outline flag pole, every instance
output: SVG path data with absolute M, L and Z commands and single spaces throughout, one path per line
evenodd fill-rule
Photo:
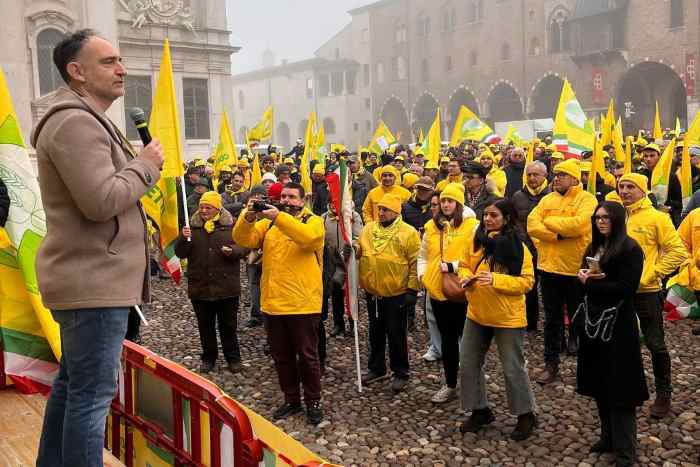
M 353 320 L 354 326 L 355 354 L 356 352 L 356 364 L 357 378 L 358 392 L 361 393 L 363 392 L 361 377 L 361 369 L 359 345 L 358 324 L 358 319 Z
M 353 309 L 350 310 L 351 317 L 353 317 L 353 328 L 354 337 L 357 380 L 358 392 L 362 394 L 363 388 L 361 378 L 361 364 L 360 360 L 359 337 L 358 327 L 359 315 L 359 302 L 357 299 L 353 300 L 348 299 L 348 303 Z M 354 277 L 357 277 L 357 261 L 355 257 L 355 253 L 353 250 L 348 266 L 355 272 Z M 350 296 L 350 288 L 354 282 L 349 280 L 349 273 L 346 277 L 348 288 L 348 296 Z M 357 297 L 357 288 L 354 292 Z
M 190 226 L 189 219 L 189 215 L 187 203 L 187 199 L 185 186 L 184 181 L 184 176 L 179 177 L 181 185 L 182 198 L 183 204 L 184 218 L 185 226 L 189 228 Z M 191 243 L 191 237 L 187 237 L 187 241 Z

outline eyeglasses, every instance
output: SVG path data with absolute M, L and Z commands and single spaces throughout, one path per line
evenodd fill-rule
M 554 178 L 562 178 L 567 176 L 569 175 L 563 172 L 557 172 L 553 174 Z
M 594 219 L 596 222 L 609 222 L 611 219 L 612 218 L 608 215 L 596 215 L 595 214 Z

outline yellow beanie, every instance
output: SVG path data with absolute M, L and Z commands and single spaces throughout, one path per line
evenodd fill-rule
M 412 189 L 413 187 L 417 182 L 419 178 L 419 176 L 413 173 L 409 172 L 408 172 L 403 175 L 402 184 L 406 189 Z
M 238 162 L 237 166 L 240 168 L 249 168 L 250 166 L 250 165 L 247 159 L 240 159 Z
M 449 183 L 445 188 L 440 195 L 440 200 L 445 199 L 450 199 L 455 201 L 461 205 L 464 205 L 464 188 L 461 184 L 457 183 Z
M 553 170 L 554 173 L 564 173 L 571 176 L 579 181 L 581 178 L 581 169 L 578 160 L 574 159 L 568 159 L 556 165 Z
M 563 153 L 556 151 L 557 152 L 553 152 L 550 157 L 551 159 L 564 160 L 565 158 L 563 154 Z
M 381 168 L 380 173 L 380 179 L 383 174 L 387 173 L 391 173 L 393 175 L 398 179 L 400 175 L 397 169 L 394 167 L 390 165 L 386 165 Z
M 383 207 L 392 211 L 398 214 L 402 213 L 401 212 L 401 204 L 402 206 L 401 200 L 398 196 L 388 193 L 383 196 L 381 200 L 377 203 L 378 207 Z
M 230 173 L 232 172 L 232 168 L 228 165 L 224 165 L 220 168 L 220 172 L 225 172 Z
M 581 161 L 579 164 L 581 172 L 585 172 L 588 173 L 591 171 L 592 167 L 592 163 L 589 161 Z
M 207 204 L 215 207 L 218 209 L 222 209 L 222 199 L 220 194 L 214 191 L 210 191 L 203 193 L 200 199 L 199 204 Z
M 636 186 L 645 193 L 647 194 L 649 193 L 648 188 L 648 178 L 644 175 L 637 173 L 629 173 L 624 175 L 619 179 L 618 184 L 624 181 L 634 184 Z

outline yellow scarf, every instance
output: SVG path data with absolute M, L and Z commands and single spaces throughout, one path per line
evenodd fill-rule
M 380 222 L 375 222 L 371 234 L 372 248 L 378 253 L 385 249 L 389 242 L 396 234 L 399 228 L 401 220 L 400 216 L 396 218 L 394 222 L 387 227 L 383 227 Z
M 215 229 L 215 224 L 220 218 L 220 213 L 217 213 L 214 217 L 204 223 L 204 228 L 207 233 L 211 234 Z
M 529 185 L 525 185 L 528 191 L 532 196 L 536 196 L 540 194 L 541 192 L 545 190 L 548 185 L 547 179 L 545 179 L 540 186 L 533 190 Z

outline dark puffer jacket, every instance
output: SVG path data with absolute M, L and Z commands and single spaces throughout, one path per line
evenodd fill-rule
M 204 230 L 204 222 L 199 212 L 194 213 L 191 220 L 192 241 L 188 242 L 181 234 L 174 249 L 178 258 L 188 258 L 188 297 L 193 300 L 216 300 L 240 296 L 240 260 L 248 251 L 232 241 L 233 217 L 226 209 L 222 209 L 219 221 L 216 222 L 215 230 L 210 234 Z M 223 245 L 234 249 L 230 256 L 225 256 L 222 250 Z

